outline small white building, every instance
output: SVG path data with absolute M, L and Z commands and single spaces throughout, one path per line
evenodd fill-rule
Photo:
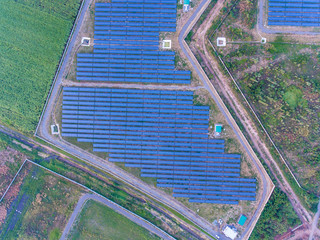
M 223 125 L 221 124 L 215 124 L 214 127 L 214 136 L 216 137 L 220 137 L 221 133 L 222 133 Z
M 162 48 L 165 49 L 171 49 L 171 40 L 163 40 L 163 43 Z
M 51 125 L 51 131 L 52 135 L 58 135 L 60 133 L 59 129 L 59 125 L 57 124 L 55 125 Z
M 90 38 L 86 37 L 83 37 L 81 41 L 81 45 L 84 46 L 90 46 Z
M 184 0 L 183 8 L 183 12 L 188 12 L 189 10 L 190 4 L 190 0 Z
M 217 46 L 220 47 L 225 47 L 226 45 L 226 38 L 224 37 L 218 37 L 217 40 Z
M 237 231 L 229 226 L 227 226 L 222 230 L 224 231 L 222 231 L 225 236 L 233 240 L 236 238 L 238 233 L 237 232 Z

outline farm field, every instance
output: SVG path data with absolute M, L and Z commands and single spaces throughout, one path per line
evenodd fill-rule
M 80 4 L 80 0 L 70 0 L 66 1 L 60 0 L 52 2 L 48 0 L 42 1 L 38 0 L 34 1 L 28 0 L 1 0 L 0 17 L 0 34 L 2 38 L 0 45 L 0 61 L 1 65 L 0 78 L 2 81 L 2 86 L 0 90 L 0 121 L 4 124 L 15 128 L 25 133 L 30 133 L 34 131 L 40 115 L 58 64 L 68 37 Z
M 251 5 L 246 5 L 245 1 L 240 1 L 230 13 L 218 30 L 211 38 L 212 43 L 216 46 L 216 37 L 221 36 L 227 37 L 227 47 L 217 47 L 217 51 L 233 75 L 274 141 L 289 163 L 300 183 L 309 193 L 318 195 L 320 191 L 318 183 L 320 178 L 319 171 L 320 152 L 319 111 L 320 82 L 319 73 L 319 55 L 320 45 L 310 45 L 298 42 L 299 39 L 286 38 L 279 36 L 268 38 L 266 44 L 252 43 L 248 41 L 260 41 L 261 39 L 253 28 L 252 23 L 244 17 L 244 12 L 251 12 L 250 8 L 254 8 L 255 4 L 254 0 Z M 209 37 L 220 22 L 216 20 L 213 24 Z M 307 202 L 309 208 L 316 207 L 315 202 Z
M 2 220 L 0 224 L 0 239 L 59 239 L 61 233 L 81 194 L 84 193 L 83 189 L 40 168 L 27 162 L 24 166 L 3 200 L 0 204 Z
M 130 239 L 135 240 L 147 240 L 160 239 L 160 238 L 152 234 L 145 229 L 138 225 L 134 223 L 125 217 L 114 211 L 101 203 L 97 202 L 93 200 L 89 200 L 84 206 L 80 214 L 76 220 L 77 222 L 71 231 L 68 239 L 87 239 L 91 238 L 98 239 L 106 239 L 125 240 Z

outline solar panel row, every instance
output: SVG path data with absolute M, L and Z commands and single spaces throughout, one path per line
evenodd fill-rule
M 114 162 L 120 162 L 134 164 L 138 164 L 142 165 L 149 164 L 155 164 L 161 168 L 172 168 L 172 166 L 170 165 L 177 166 L 183 165 L 192 166 L 197 166 L 220 167 L 224 167 L 239 168 L 241 164 L 231 163 L 224 163 L 216 162 L 218 163 L 202 162 L 196 162 L 191 160 L 193 159 L 187 159 L 183 161 L 174 160 L 174 161 L 159 159 L 161 160 L 143 159 L 144 160 L 138 159 L 119 159 L 109 158 L 109 161 Z
M 320 2 L 317 0 L 274 0 L 269 0 L 269 6 L 268 10 L 269 14 L 268 20 L 268 24 L 274 26 L 278 25 L 279 26 L 294 26 L 311 27 L 315 27 L 320 26 Z
M 256 194 L 251 192 L 247 192 L 229 191 L 223 191 L 205 190 L 199 190 L 181 189 L 173 189 L 173 192 L 176 193 L 193 193 L 191 194 L 198 193 L 204 193 L 208 194 L 223 195 L 246 196 L 255 196 Z
M 230 191 L 247 192 L 254 192 L 257 190 L 253 187 L 248 187 L 234 186 L 230 187 L 226 186 L 215 186 L 197 185 L 192 185 L 192 183 L 186 185 L 172 184 L 171 188 L 173 188 L 178 191 L 179 190 L 187 189 L 188 190 L 198 189 L 207 190 L 213 190 L 226 191 Z M 162 184 L 161 183 L 157 183 L 157 186 L 162 186 Z M 163 179 L 158 179 L 161 180 Z M 192 182 L 191 180 L 190 182 Z
M 226 153 L 218 154 L 210 154 L 210 156 L 202 156 L 198 157 L 195 155 L 189 154 L 191 155 L 185 156 L 154 156 L 155 153 L 154 153 L 150 155 L 152 156 L 148 156 L 129 154 L 109 154 L 110 158 L 139 158 L 144 159 L 148 158 L 159 159 L 166 159 L 179 160 L 183 160 L 190 161 L 190 159 L 193 161 L 210 161 L 229 162 L 240 163 L 240 155 L 236 154 L 224 154 Z
M 162 180 L 164 181 L 160 183 L 162 184 L 167 184 L 166 188 L 167 187 L 172 187 L 176 184 L 178 183 L 191 184 L 196 184 L 202 186 L 226 186 L 246 187 L 250 187 L 255 188 L 255 183 L 241 183 L 236 181 L 240 179 L 236 177 L 234 177 L 224 176 L 224 173 L 219 176 L 216 177 L 208 176 L 199 177 L 201 176 L 180 175 L 172 176 L 172 174 L 170 175 L 158 174 L 158 178 L 157 181 L 158 183 L 161 179 Z M 140 176 L 153 176 L 154 178 L 154 174 L 143 174 Z
M 183 142 L 192 143 L 200 143 L 204 144 L 217 143 L 223 144 L 225 142 L 221 139 L 198 139 L 192 138 L 164 137 L 151 137 L 143 135 L 142 135 L 138 137 L 139 141 L 145 140 L 152 141 L 159 141 L 159 145 L 163 142 L 168 142 L 172 143 L 173 138 L 175 143 Z M 121 141 L 127 141 L 136 140 L 137 136 L 124 135 L 120 135 L 118 136 L 110 136 L 109 139 L 110 140 L 117 138 L 121 139 Z M 92 139 L 87 138 L 89 139 L 85 139 L 86 141 L 95 142 L 108 142 L 108 140 Z M 86 125 L 90 127 L 84 127 L 87 128 L 91 128 L 91 127 L 95 129 L 100 129 L 100 127 L 98 126 Z M 240 158 L 240 155 L 231 154 L 235 158 Z M 71 126 L 74 127 L 74 125 Z M 68 127 L 70 126 L 65 126 Z

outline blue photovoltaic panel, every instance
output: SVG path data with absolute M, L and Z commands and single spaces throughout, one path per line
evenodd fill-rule
M 315 27 L 320 26 L 320 20 L 319 16 L 320 12 L 320 1 L 316 0 L 269 0 L 269 6 L 268 10 L 269 14 L 268 20 L 268 24 L 274 26 L 290 26 Z
M 93 151 L 100 152 L 108 152 L 110 162 L 122 162 L 128 167 L 140 167 L 143 177 L 156 177 L 159 186 L 172 187 L 176 190 L 175 194 L 188 193 L 189 201 L 226 204 L 237 204 L 239 200 L 254 200 L 255 188 L 255 179 L 240 179 L 240 154 L 224 154 L 224 139 L 208 139 L 209 131 L 209 106 L 193 106 L 193 91 L 170 91 L 127 89 L 65 87 L 63 92 L 62 123 L 62 136 L 76 138 L 80 142 L 85 142 L 93 144 Z M 190 71 L 175 70 L 174 51 L 160 51 L 161 43 L 159 37 L 161 31 L 175 31 L 176 7 L 176 1 L 140 0 L 113 0 L 112 3 L 96 3 L 95 14 L 94 48 L 93 53 L 78 53 L 77 58 L 77 70 L 76 79 L 82 81 L 106 81 L 113 82 L 177 84 L 190 84 Z M 289 19 L 294 19 L 298 15 L 291 15 Z M 315 22 L 304 19 L 308 24 Z M 284 7 L 279 4 L 274 7 Z
M 150 1 L 140 2 L 129 2 L 125 1 L 117 3 L 114 2 L 102 5 L 96 3 L 94 33 L 95 37 L 93 54 L 86 54 L 82 53 L 78 54 L 78 65 L 76 79 L 80 81 L 99 81 L 122 82 L 160 83 L 165 84 L 190 84 L 190 71 L 176 71 L 174 63 L 174 52 L 166 51 L 159 51 L 159 34 L 163 31 L 175 32 L 176 24 L 176 2 L 154 2 Z M 125 60 L 136 59 L 136 62 L 131 62 Z M 155 61 L 143 61 L 151 59 Z M 117 61 L 122 58 L 124 61 Z
M 230 187 L 224 186 L 216 186 L 198 185 L 190 185 L 192 184 L 191 181 L 188 185 L 170 184 L 166 183 L 168 184 L 157 183 L 157 186 L 162 187 L 166 187 L 170 186 L 171 188 L 175 188 L 175 190 L 188 189 L 186 190 L 199 189 L 206 190 L 210 190 L 231 191 L 236 191 L 255 192 L 256 190 L 256 188 L 252 187 L 240 187 L 234 186 Z M 160 179 L 158 180 L 162 180 L 164 179 Z
M 255 192 L 243 192 L 227 191 L 223 191 L 205 190 L 199 190 L 181 189 L 173 189 L 173 192 L 176 193 L 187 193 L 191 194 L 198 193 L 202 193 L 218 195 L 227 195 L 240 196 L 244 196 L 251 197 L 256 195 Z M 220 189 L 223 190 L 225 189 Z

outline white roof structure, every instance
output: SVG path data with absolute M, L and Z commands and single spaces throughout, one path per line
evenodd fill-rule
M 225 47 L 226 45 L 226 38 L 224 37 L 218 37 L 217 40 L 217 46 L 220 47 Z
M 51 131 L 52 135 L 58 135 L 60 133 L 59 129 L 59 125 L 57 124 L 55 125 L 51 125 Z
M 171 49 L 171 40 L 163 40 L 163 43 L 162 48 L 165 49 Z
M 231 238 L 233 240 L 235 239 L 238 233 L 234 230 L 228 226 L 226 226 L 223 231 L 224 235 L 227 237 Z
M 90 38 L 86 37 L 82 37 L 81 44 L 83 46 L 90 46 Z

